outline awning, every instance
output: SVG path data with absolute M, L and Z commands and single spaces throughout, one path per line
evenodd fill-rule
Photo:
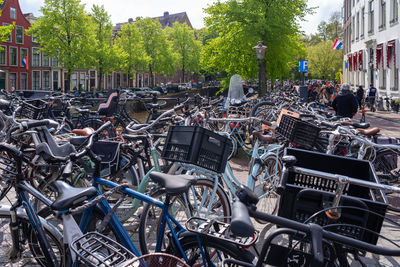
M 352 63 L 353 59 L 352 61 L 353 58 L 351 54 L 348 59 L 349 65 L 349 71 L 352 71 L 353 69 L 353 65 Z
M 379 64 L 382 63 L 382 67 L 384 66 L 383 57 L 383 44 L 381 44 L 376 47 L 376 68 L 379 69 Z
M 364 69 L 363 68 L 363 52 L 361 49 L 358 53 L 359 71 L 360 70 Z
M 353 55 L 353 69 L 355 72 L 358 68 L 358 63 L 357 65 L 358 61 L 357 63 L 358 55 L 356 51 Z
M 395 40 L 391 40 L 393 41 L 388 42 L 387 47 L 387 67 L 390 68 L 390 61 L 393 56 L 393 58 L 394 65 L 396 65 L 396 61 L 395 46 Z

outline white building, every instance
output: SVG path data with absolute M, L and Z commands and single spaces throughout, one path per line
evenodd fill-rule
M 400 45 L 399 0 L 344 0 L 344 57 L 343 76 L 344 82 L 350 83 L 353 89 L 361 85 L 366 89 L 371 82 L 379 91 L 380 95 L 385 95 L 400 96 L 399 89 Z

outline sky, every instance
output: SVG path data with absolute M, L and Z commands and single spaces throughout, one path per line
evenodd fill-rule
M 111 16 L 112 21 L 114 24 L 122 22 L 126 22 L 130 18 L 134 19 L 139 16 L 146 17 L 153 17 L 162 16 L 165 11 L 168 11 L 170 14 L 182 12 L 186 12 L 194 28 L 198 29 L 204 26 L 203 19 L 205 15 L 202 10 L 217 0 L 81 0 L 86 6 L 88 12 L 93 4 L 104 5 L 106 10 Z M 340 11 L 343 4 L 343 0 L 308 0 L 310 7 L 318 7 L 313 15 L 308 15 L 306 18 L 307 21 L 301 22 L 302 28 L 305 32 L 307 34 L 315 33 L 318 25 L 322 20 L 328 20 L 332 11 Z M 43 5 L 44 0 L 19 0 L 21 8 L 23 13 L 32 13 L 36 16 L 40 16 L 39 10 L 41 5 Z

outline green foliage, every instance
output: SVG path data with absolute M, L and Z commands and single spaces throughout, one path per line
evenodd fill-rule
M 95 36 L 95 40 L 92 46 L 92 51 L 93 61 L 92 65 L 96 68 L 99 73 L 100 78 L 100 89 L 104 89 L 102 88 L 103 82 L 102 84 L 103 75 L 108 73 L 114 69 L 115 69 L 118 63 L 117 59 L 117 51 L 113 45 L 113 25 L 110 18 L 110 15 L 105 11 L 104 6 L 93 5 L 91 17 Z
M 158 74 L 162 73 L 167 74 L 172 74 L 175 70 L 174 64 L 175 60 L 174 54 L 172 50 L 172 43 L 168 40 L 166 31 L 163 30 L 161 25 L 159 21 L 151 18 L 137 18 L 137 20 L 135 23 L 142 37 L 145 51 L 148 58 L 148 63 L 144 70 L 150 73 L 151 80 L 150 85 L 154 87 L 154 79 L 153 74 Z
M 335 81 L 340 82 L 341 82 L 342 71 L 341 67 L 335 74 Z
M 88 68 L 92 62 L 91 47 L 95 40 L 90 17 L 84 11 L 84 5 L 80 3 L 80 0 L 46 0 L 40 10 L 43 14 L 31 27 L 27 32 L 38 38 L 38 42 L 41 46 L 41 50 L 49 56 L 57 58 L 59 63 L 66 69 L 68 80 L 76 68 Z
M 342 51 L 338 50 L 333 50 L 331 49 L 333 45 L 333 41 L 325 41 L 327 42 L 322 42 L 314 46 L 308 47 L 307 51 L 309 63 L 309 71 L 312 77 L 316 78 L 325 79 L 329 79 L 329 78 L 333 79 L 336 72 L 338 70 L 342 67 Z
M 142 36 L 139 30 L 134 23 L 129 23 L 122 25 L 121 30 L 118 34 L 119 34 L 115 39 L 115 48 L 117 52 L 118 59 L 120 63 L 120 66 L 124 72 L 132 77 L 134 76 L 136 72 L 143 71 L 148 63 L 148 58 L 146 53 Z
M 309 45 L 315 45 L 321 42 L 324 42 L 330 40 L 335 40 L 335 38 L 337 38 L 341 40 L 343 39 L 343 29 L 340 12 L 338 11 L 332 13 L 329 19 L 329 22 L 323 21 L 318 25 L 317 32 L 316 34 L 312 34 L 308 36 L 303 36 L 302 40 Z
M 177 64 L 182 71 L 182 82 L 186 81 L 185 80 L 185 72 L 199 72 L 199 67 L 200 57 L 201 45 L 200 41 L 197 41 L 195 37 L 194 30 L 190 29 L 188 25 L 175 22 L 170 30 L 169 36 L 172 38 L 173 48 L 177 56 Z
M 208 40 L 201 57 L 201 65 L 207 71 L 219 72 L 223 70 L 227 72 L 227 80 L 234 74 L 239 74 L 246 79 L 256 78 L 258 74 L 258 65 L 252 48 L 256 45 L 258 40 L 262 40 L 267 47 L 266 58 L 267 74 L 272 78 L 288 77 L 290 71 L 297 63 L 297 59 L 304 54 L 303 44 L 300 40 L 299 34 L 300 32 L 298 23 L 309 11 L 306 0 L 273 0 L 269 1 L 257 0 L 229 0 L 223 3 L 218 1 L 204 11 L 209 15 L 205 19 L 205 23 L 211 33 L 217 33 L 218 37 Z
M 11 33 L 14 28 L 15 24 L 15 21 L 12 25 L 4 26 L 0 26 L 0 43 L 5 42 L 8 40 Z M 0 0 L 0 5 L 3 4 L 3 0 Z M 0 47 L 0 50 L 4 49 L 2 48 L 4 47 Z M 0 17 L 1 15 L 1 9 L 0 11 Z

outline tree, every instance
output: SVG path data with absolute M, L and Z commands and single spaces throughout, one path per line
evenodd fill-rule
M 309 67 L 309 71 L 312 77 L 323 79 L 329 79 L 329 76 L 333 80 L 337 71 L 342 67 L 342 51 L 338 50 L 333 50 L 331 49 L 333 45 L 333 41 L 325 41 L 327 42 L 322 42 L 314 46 L 309 47 L 307 51 L 308 53 Z
M 8 40 L 11 33 L 14 28 L 15 22 L 11 25 L 5 26 L 0 26 L 0 43 L 5 42 Z M 0 0 L 0 5 L 3 4 L 3 0 Z M 0 8 L 0 17 L 1 15 L 2 10 Z M 3 48 L 4 47 L 0 47 L 0 52 Z
M 134 23 L 129 23 L 122 25 L 121 30 L 115 40 L 115 46 L 120 64 L 120 68 L 128 75 L 128 80 L 132 77 L 139 71 L 143 71 L 149 60 L 144 47 L 142 35 L 140 34 L 139 30 Z
M 96 36 L 95 41 L 92 47 L 93 63 L 99 74 L 100 78 L 100 90 L 104 89 L 103 86 L 103 78 L 104 74 L 107 74 L 115 68 L 117 63 L 117 55 L 116 50 L 113 45 L 113 25 L 110 18 L 109 14 L 105 10 L 103 5 L 101 6 L 93 5 L 92 10 L 92 15 L 91 17 L 94 24 L 95 36 Z
M 199 69 L 200 57 L 201 45 L 200 41 L 197 41 L 195 37 L 194 30 L 190 29 L 188 25 L 175 22 L 170 30 L 170 34 L 173 44 L 173 48 L 177 55 L 177 61 L 178 65 L 182 72 L 182 82 L 185 82 L 185 72 L 197 72 Z
M 210 31 L 218 34 L 218 37 L 210 40 L 203 50 L 201 62 L 203 68 L 207 70 L 214 70 L 216 71 L 225 70 L 228 74 L 227 80 L 234 74 L 239 74 L 246 79 L 252 79 L 257 77 L 258 67 L 252 47 L 260 40 L 268 47 L 265 58 L 267 75 L 272 79 L 277 78 L 287 77 L 290 71 L 297 63 L 297 59 L 302 52 L 304 44 L 300 41 L 299 32 L 300 34 L 299 23 L 311 10 L 307 8 L 307 1 L 303 0 L 284 0 L 280 1 L 246 0 L 239 1 L 235 0 L 229 0 L 223 3 L 218 1 L 204 11 L 209 15 L 205 19 L 206 26 L 210 28 Z
M 41 51 L 52 57 L 57 58 L 60 65 L 66 69 L 66 77 L 67 82 L 65 86 L 66 91 L 70 89 L 71 81 L 71 76 L 76 68 L 89 68 L 92 61 L 91 46 L 95 43 L 94 32 L 89 16 L 84 12 L 84 5 L 80 3 L 80 0 L 46 0 L 40 10 L 43 15 L 35 22 L 27 32 L 28 33 L 38 38 L 38 42 L 41 46 Z
M 158 74 L 162 73 L 169 74 L 173 73 L 175 70 L 174 64 L 175 60 L 174 55 L 172 51 L 172 46 L 171 42 L 167 39 L 167 33 L 163 30 L 161 25 L 159 21 L 151 18 L 137 18 L 136 24 L 142 37 L 145 50 L 148 57 L 148 64 L 144 71 L 148 71 L 150 74 L 150 86 L 153 87 L 154 85 L 154 74 Z

